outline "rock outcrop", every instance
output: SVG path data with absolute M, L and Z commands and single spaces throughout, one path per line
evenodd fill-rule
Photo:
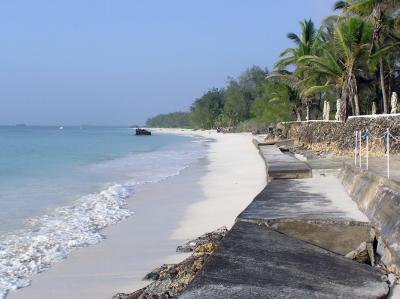
M 226 227 L 223 227 L 212 232 L 207 233 L 194 240 L 188 242 L 182 246 L 177 247 L 177 252 L 194 252 L 191 256 L 187 258 L 179 264 L 165 264 L 147 274 L 144 278 L 146 280 L 154 280 L 146 287 L 129 294 L 118 293 L 111 299 L 159 299 L 176 298 L 187 286 L 193 279 L 198 272 L 203 266 L 205 262 L 228 231 Z
M 227 228 L 226 227 L 222 227 L 210 233 L 206 233 L 194 240 L 190 241 L 183 245 L 177 247 L 177 252 L 193 252 L 199 250 L 200 250 L 206 246 L 210 246 L 210 244 L 217 244 L 224 236 L 227 232 Z

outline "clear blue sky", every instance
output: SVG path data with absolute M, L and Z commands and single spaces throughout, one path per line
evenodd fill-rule
M 0 124 L 22 123 L 51 125 L 70 124 L 124 125 L 144 122 L 146 118 L 154 114 L 188 109 L 193 100 L 211 87 L 223 87 L 228 76 L 236 76 L 247 67 L 254 65 L 271 68 L 281 50 L 290 45 L 285 33 L 299 31 L 298 21 L 310 17 L 318 23 L 326 16 L 332 13 L 333 0 L 252 0 L 248 1 L 238 0 L 167 1 L 103 0 L 2 0 L 0 7 Z

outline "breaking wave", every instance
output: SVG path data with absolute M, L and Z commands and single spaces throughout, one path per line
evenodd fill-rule
M 205 151 L 194 151 L 191 147 L 180 151 L 171 150 L 160 152 L 146 153 L 129 157 L 122 158 L 112 162 L 100 163 L 92 167 L 89 172 L 101 172 L 109 170 L 113 173 L 130 166 L 141 167 L 139 174 L 132 175 L 127 183 L 110 185 L 100 192 L 84 195 L 68 206 L 59 207 L 44 215 L 27 220 L 27 224 L 23 229 L 0 236 L 0 298 L 5 298 L 8 291 L 28 286 L 32 275 L 46 270 L 56 263 L 63 261 L 68 255 L 73 250 L 95 244 L 103 240 L 105 236 L 101 233 L 101 229 L 122 221 L 134 213 L 127 208 L 127 200 L 141 185 L 151 182 L 156 182 L 177 174 L 193 162 L 205 155 Z

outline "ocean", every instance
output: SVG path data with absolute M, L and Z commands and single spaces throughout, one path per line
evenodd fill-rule
M 129 210 L 126 205 L 128 200 L 134 201 L 134 195 L 145 183 L 154 183 L 174 175 L 206 155 L 207 148 L 206 139 L 180 135 L 164 134 L 154 134 L 150 136 L 134 136 L 133 130 L 128 128 L 87 127 L 0 127 L 0 298 L 4 298 L 8 290 L 28 286 L 32 275 L 46 270 L 53 264 L 64 260 L 70 252 L 76 249 L 97 243 L 104 239 L 101 229 L 133 215 L 135 210 Z

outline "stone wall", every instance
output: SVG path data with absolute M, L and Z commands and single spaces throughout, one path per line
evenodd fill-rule
M 370 136 L 369 141 L 370 155 L 381 155 L 385 153 L 384 133 L 388 127 L 391 134 L 400 138 L 400 114 L 381 116 L 383 115 L 360 117 L 350 117 L 347 122 L 327 121 L 291 122 L 285 123 L 281 123 L 277 126 L 282 130 L 284 135 L 291 139 L 294 139 L 296 143 L 310 149 L 324 151 L 332 151 L 338 154 L 352 154 L 355 137 L 355 131 L 360 130 L 363 132 L 368 129 Z M 395 139 L 391 139 L 390 151 L 400 153 L 400 140 L 396 143 Z
M 347 164 L 342 171 L 340 177 L 346 190 L 359 207 L 369 219 L 377 232 L 376 238 L 378 242 L 377 251 L 385 265 L 387 265 L 389 271 L 400 274 L 400 184 L 386 179 L 371 172 L 366 172 L 359 169 L 355 169 Z

